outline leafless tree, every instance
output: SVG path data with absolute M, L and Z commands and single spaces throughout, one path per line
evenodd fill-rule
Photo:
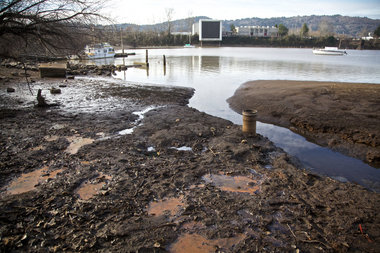
M 167 20 L 168 28 L 168 34 L 170 37 L 171 31 L 171 24 L 172 26 L 171 22 L 173 17 L 174 11 L 174 9 L 172 8 L 166 8 L 165 11 Z
M 320 36 L 330 36 L 334 35 L 334 26 L 327 20 L 322 20 L 319 25 Z
M 99 10 L 102 6 L 105 0 L 0 0 L 0 55 L 7 57 L 16 57 L 27 52 L 26 51 L 40 53 L 43 51 L 55 54 L 63 50 L 74 49 L 82 46 L 81 40 L 94 29 L 94 25 L 103 17 L 99 14 Z

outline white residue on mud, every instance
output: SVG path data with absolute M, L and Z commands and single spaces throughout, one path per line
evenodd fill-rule
M 125 135 L 132 134 L 136 126 L 134 127 L 119 131 L 118 134 L 121 135 Z
M 171 149 L 175 149 L 179 151 L 192 151 L 192 148 L 191 147 L 183 146 L 178 148 L 176 147 L 171 147 Z
M 156 151 L 154 147 L 148 147 L 147 150 L 149 152 L 155 152 Z
M 138 116 L 138 118 L 134 123 L 135 126 L 131 128 L 125 129 L 118 132 L 119 135 L 123 135 L 132 134 L 135 128 L 142 125 L 141 121 L 144 119 L 144 114 L 150 111 L 161 107 L 157 107 L 151 106 L 141 111 L 133 112 L 133 114 Z

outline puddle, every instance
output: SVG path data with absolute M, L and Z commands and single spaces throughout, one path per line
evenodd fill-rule
M 99 173 L 99 176 L 91 182 L 87 181 L 82 184 L 78 189 L 76 192 L 82 200 L 88 200 L 100 192 L 101 188 L 108 182 L 105 182 L 112 179 L 112 177 L 111 176 L 105 175 L 101 173 Z
M 72 155 L 77 153 L 82 146 L 92 144 L 94 141 L 94 139 L 78 137 L 79 136 L 73 136 L 69 137 L 66 137 L 66 139 L 71 143 L 65 151 L 66 152 L 72 154 Z
M 252 195 L 257 193 L 260 189 L 261 182 L 260 181 L 243 176 L 231 176 L 221 175 L 210 174 L 203 176 L 203 180 L 207 183 L 211 183 L 215 185 L 217 187 L 224 191 L 244 193 L 248 193 Z
M 7 193 L 11 194 L 12 195 L 19 194 L 27 192 L 34 190 L 36 185 L 50 178 L 55 178 L 57 174 L 63 171 L 63 169 L 59 169 L 51 172 L 48 172 L 48 167 L 44 167 L 44 168 L 28 173 L 23 174 L 19 177 L 11 182 L 7 189 Z
M 235 237 L 210 240 L 207 239 L 201 235 L 197 234 L 193 234 L 185 233 L 179 237 L 175 243 L 170 246 L 169 251 L 173 253 L 185 253 L 189 252 L 196 253 L 207 253 L 216 252 L 217 249 L 222 249 L 222 252 L 227 252 L 232 251 L 233 247 L 241 241 L 247 237 L 243 234 L 240 234 Z
M 50 136 L 45 136 L 44 139 L 49 142 L 55 141 L 59 139 L 60 137 L 56 135 L 50 135 L 52 136 L 48 135 Z
M 184 196 L 179 196 L 181 197 L 164 199 L 159 201 L 153 202 L 150 203 L 149 206 L 147 210 L 149 215 L 153 215 L 160 216 L 164 215 L 175 216 L 179 214 L 184 208 L 185 207 Z

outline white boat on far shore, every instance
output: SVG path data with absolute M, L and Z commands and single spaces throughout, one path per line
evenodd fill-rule
M 115 56 L 115 51 L 114 49 L 109 43 L 105 42 L 103 43 L 101 43 L 89 45 L 86 46 L 84 52 L 87 58 L 91 59 L 110 58 Z
M 341 50 L 336 47 L 326 47 L 322 49 L 313 49 L 313 53 L 316 55 L 344 55 L 348 53 L 344 50 Z

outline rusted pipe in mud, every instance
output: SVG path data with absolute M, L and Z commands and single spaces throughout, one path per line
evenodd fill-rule
M 256 120 L 257 110 L 247 109 L 245 111 L 244 109 L 242 113 L 243 117 L 243 122 L 242 131 L 250 136 L 252 136 L 256 135 Z

